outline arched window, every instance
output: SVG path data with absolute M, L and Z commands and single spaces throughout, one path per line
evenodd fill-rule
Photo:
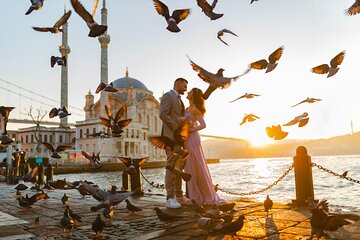
M 154 131 L 157 132 L 158 130 L 157 118 L 155 115 L 154 120 Z
M 139 112 L 138 117 L 138 122 L 141 123 L 142 121 L 141 114 Z

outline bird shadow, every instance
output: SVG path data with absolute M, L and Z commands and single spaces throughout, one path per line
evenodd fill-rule
M 278 228 L 275 223 L 273 218 L 266 217 L 265 220 L 266 234 L 268 238 L 271 234 L 272 235 L 271 238 L 273 240 L 280 240 L 278 233 Z

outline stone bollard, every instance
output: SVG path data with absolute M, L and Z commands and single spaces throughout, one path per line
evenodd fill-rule
M 138 169 L 136 169 L 136 171 L 137 173 L 133 175 L 130 175 L 131 191 L 133 191 L 137 190 L 137 192 L 133 195 L 136 196 L 142 196 L 144 195 L 142 183 L 141 174 L 141 169 L 140 165 Z
M 122 176 L 122 190 L 127 190 L 125 191 L 129 190 L 129 174 L 125 171 L 123 171 Z
M 37 180 L 37 184 L 39 185 L 43 185 L 44 183 L 44 170 L 42 162 L 40 165 L 39 163 L 38 171 Z
M 294 164 L 295 182 L 296 190 L 296 200 L 293 202 L 298 205 L 307 205 L 309 200 L 314 200 L 313 180 L 312 175 L 312 166 L 311 157 L 307 153 L 307 149 L 303 146 L 299 146 L 296 150 L 296 154 L 293 158 Z
M 47 183 L 51 180 L 53 180 L 54 171 L 52 166 L 51 163 L 48 163 L 46 170 L 46 183 Z

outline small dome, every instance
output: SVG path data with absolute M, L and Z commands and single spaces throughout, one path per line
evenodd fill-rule
M 134 88 L 148 90 L 148 88 L 140 81 L 134 78 L 129 77 L 128 70 L 126 70 L 126 76 L 115 80 L 113 82 L 113 87 L 116 88 L 128 88 L 131 86 Z

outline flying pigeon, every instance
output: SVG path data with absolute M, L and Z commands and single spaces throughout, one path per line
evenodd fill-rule
M 92 169 L 100 169 L 102 166 L 100 162 L 100 150 L 96 155 L 93 151 L 93 153 L 91 157 L 87 152 L 83 151 L 81 151 L 81 152 L 85 158 L 86 158 L 90 161 L 90 165 Z
M 98 86 L 95 92 L 97 95 L 100 91 L 104 90 L 102 91 L 111 92 L 115 92 L 119 91 L 117 89 L 113 87 L 113 83 L 111 82 L 110 84 L 106 84 L 102 82 L 98 85 Z
M 67 107 L 65 106 L 62 108 L 55 108 L 51 109 L 51 111 L 49 113 L 49 118 L 53 118 L 57 116 L 59 116 L 59 118 L 63 118 L 68 116 L 72 114 L 70 112 L 69 114 Z
M 345 55 L 345 51 L 342 51 L 333 58 L 330 62 L 330 66 L 327 64 L 323 64 L 315 67 L 311 69 L 311 72 L 319 74 L 324 74 L 328 73 L 327 78 L 328 78 L 335 75 L 338 72 L 339 68 L 338 66 L 341 65 L 341 64 L 344 59 Z
M 182 9 L 174 10 L 171 16 L 170 15 L 168 7 L 165 4 L 158 0 L 153 0 L 155 8 L 159 15 L 164 16 L 166 20 L 168 25 L 167 28 L 170 32 L 179 32 L 181 31 L 179 27 L 178 26 L 179 23 L 187 18 L 190 13 L 190 9 Z
M 67 11 L 69 12 L 64 13 L 64 15 L 55 23 L 53 27 L 33 27 L 34 30 L 42 32 L 50 32 L 55 34 L 58 33 L 63 32 L 63 30 L 59 28 L 68 22 L 68 20 L 71 14 L 71 10 Z
M 225 41 L 223 41 L 221 37 L 225 34 L 223 33 L 228 33 L 233 35 L 237 37 L 238 37 L 238 35 L 227 29 L 223 29 L 219 31 L 218 30 L 217 37 L 218 39 L 226 45 L 229 46 Z
M 43 4 L 44 0 L 30 0 L 32 5 L 30 7 L 26 13 L 25 14 L 25 15 L 29 15 L 33 10 L 40 10 L 43 6 Z
M 125 113 L 127 108 L 126 105 L 124 105 L 119 109 L 114 118 L 113 116 L 110 109 L 109 109 L 106 104 L 105 107 L 106 115 L 107 113 L 109 119 L 103 118 L 101 116 L 100 120 L 102 124 L 109 128 L 111 128 L 113 136 L 118 137 L 122 135 L 120 134 L 124 131 L 122 129 L 127 126 L 129 125 L 132 120 L 133 119 L 127 119 L 121 120 Z
M 261 70 L 266 69 L 265 73 L 267 73 L 273 71 L 276 67 L 278 63 L 276 62 L 281 58 L 283 51 L 284 47 L 282 46 L 281 46 L 268 56 L 268 62 L 266 59 L 262 59 L 258 61 L 254 62 L 250 64 L 248 69 L 241 75 L 244 75 L 250 72 L 251 69 Z
M 190 61 L 192 67 L 197 73 L 198 71 L 198 76 L 204 81 L 210 84 L 208 88 L 205 92 L 202 97 L 206 100 L 210 95 L 210 94 L 218 88 L 224 89 L 230 86 L 231 82 L 236 80 L 241 76 L 229 77 L 224 77 L 223 74 L 224 69 L 222 68 L 219 69 L 216 74 L 209 72 L 195 63 L 188 57 Z
M 360 0 L 355 0 L 355 3 L 345 11 L 345 14 L 349 16 L 352 16 L 357 14 L 360 13 Z
M 261 95 L 249 93 L 245 93 L 245 94 L 229 102 L 231 103 L 243 98 L 247 98 L 248 99 L 253 98 Z
M 294 107 L 303 103 L 307 103 L 305 102 L 310 103 L 314 103 L 315 102 L 320 101 L 323 99 L 311 98 L 307 97 L 306 99 L 290 107 Z
M 56 62 L 59 66 L 66 66 L 67 64 L 67 60 L 65 56 L 59 57 L 51 56 L 50 61 L 52 69 L 53 68 Z
M 288 132 L 286 132 L 282 131 L 281 126 L 279 125 L 276 126 L 272 125 L 272 127 L 266 127 L 266 131 L 267 135 L 271 138 L 274 138 L 274 140 L 280 140 L 285 138 L 288 134 Z
M 273 202 L 270 198 L 268 194 L 264 202 L 264 209 L 267 214 L 268 217 L 268 213 L 271 208 L 272 210 Z
M 245 116 L 240 124 L 241 125 L 242 125 L 248 121 L 249 122 L 255 121 L 256 120 L 260 118 L 260 117 L 257 116 L 253 114 L 249 114 L 245 115 Z
M 66 150 L 70 150 L 71 148 L 71 146 L 60 145 L 55 149 L 53 145 L 50 143 L 45 142 L 41 142 L 41 144 L 45 146 L 46 148 L 52 152 L 52 153 L 51 157 L 59 159 L 62 157 L 57 153 L 59 153 Z
M 101 236 L 102 231 L 105 226 L 105 222 L 101 219 L 101 215 L 99 214 L 97 214 L 97 216 L 95 220 L 92 224 L 92 229 L 95 233 L 97 238 L 98 237 Z
M 109 138 L 109 134 L 105 132 L 101 131 L 96 133 L 90 134 L 85 134 L 86 136 L 99 137 L 103 140 L 105 138 Z
M 222 14 L 214 13 L 213 10 L 215 8 L 218 1 L 219 0 L 214 0 L 211 6 L 207 2 L 206 0 L 197 0 L 197 3 L 198 5 L 202 10 L 205 14 L 207 16 L 212 20 L 215 20 L 222 17 L 225 14 Z
M 80 0 L 71 0 L 71 3 L 75 11 L 86 23 L 90 30 L 89 34 L 87 35 L 90 37 L 97 37 L 101 35 L 107 30 L 108 26 L 102 25 L 100 25 L 96 22 L 95 21 L 93 17 L 84 7 L 79 1 Z
M 6 131 L 9 116 L 10 112 L 15 108 L 13 107 L 8 107 L 0 106 L 0 145 L 7 145 L 13 142 L 13 140 L 8 137 L 7 134 L 7 129 Z
M 309 113 L 305 112 L 304 113 L 296 117 L 292 120 L 285 124 L 282 125 L 285 126 L 291 126 L 296 124 L 299 123 L 298 126 L 298 127 L 302 127 L 306 125 L 307 124 L 309 120 L 308 114 Z

